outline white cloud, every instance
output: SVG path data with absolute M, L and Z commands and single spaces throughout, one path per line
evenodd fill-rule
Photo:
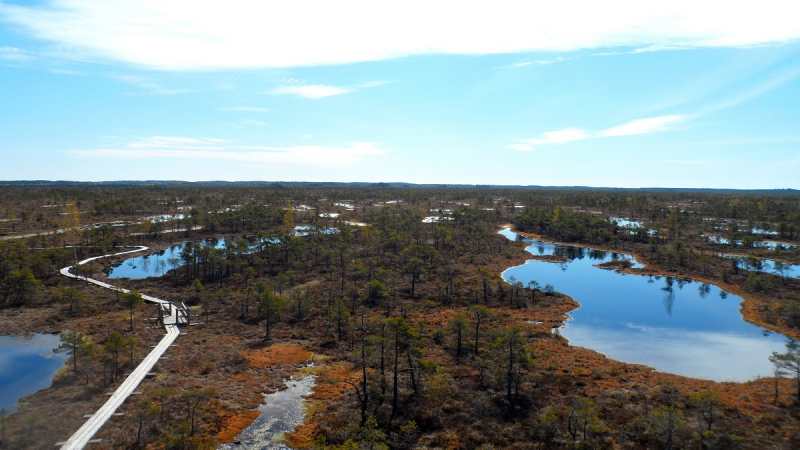
M 266 113 L 272 111 L 268 108 L 260 107 L 240 106 L 235 107 L 218 108 L 219 111 L 234 111 L 251 112 L 255 112 Z
M 219 139 L 155 136 L 148 138 L 140 138 L 133 141 L 91 150 L 73 150 L 69 153 L 75 156 L 89 158 L 144 159 L 167 159 L 210 160 L 273 165 L 292 165 L 325 167 L 332 166 L 348 166 L 359 163 L 371 157 L 383 155 L 389 152 L 372 142 L 356 142 L 341 146 L 325 146 L 307 145 L 284 147 L 235 145 L 228 141 Z
M 272 89 L 267 93 L 274 95 L 283 95 L 288 94 L 310 99 L 320 99 L 326 97 L 350 93 L 356 90 L 352 88 L 315 84 L 313 85 L 284 86 Z
M 800 38 L 800 21 L 796 20 L 796 2 L 789 0 L 762 0 L 757 7 L 735 7 L 725 3 L 678 0 L 667 2 L 645 2 L 632 0 L 537 2 L 518 0 L 500 1 L 475 7 L 453 0 L 436 1 L 410 0 L 390 3 L 367 0 L 268 2 L 249 0 L 228 0 L 223 8 L 216 2 L 189 0 L 145 0 L 112 2 L 97 0 L 51 0 L 36 6 L 0 4 L 0 19 L 28 31 L 31 36 L 47 41 L 74 58 L 117 61 L 156 69 L 171 70 L 308 66 L 359 62 L 426 54 L 488 54 L 628 47 L 643 49 L 748 46 L 788 42 Z
M 599 133 L 598 137 L 626 136 L 653 133 L 668 130 L 671 125 L 686 119 L 687 115 L 668 115 L 656 117 L 634 120 L 627 123 L 604 130 Z
M 295 95 L 304 98 L 317 100 L 326 97 L 351 93 L 364 89 L 372 88 L 382 86 L 392 82 L 387 80 L 371 81 L 349 86 L 334 86 L 319 84 L 293 84 L 303 82 L 301 80 L 293 79 L 283 80 L 284 85 L 273 89 L 267 92 L 267 94 L 276 95 Z M 288 85 L 285 83 L 293 83 Z
M 261 120 L 251 119 L 245 119 L 244 122 L 245 124 L 261 126 L 265 126 L 266 124 L 266 122 Z
M 658 117 L 639 119 L 593 133 L 577 128 L 571 128 L 554 131 L 545 132 L 538 138 L 521 140 L 514 144 L 509 145 L 505 148 L 520 151 L 533 151 L 539 146 L 544 145 L 563 144 L 568 142 L 607 137 L 616 137 L 655 133 L 669 130 L 670 126 L 685 120 L 691 116 L 683 115 L 669 115 Z

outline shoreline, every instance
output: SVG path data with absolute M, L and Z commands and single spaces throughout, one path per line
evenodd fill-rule
M 650 264 L 643 259 L 640 254 L 628 251 L 624 251 L 579 243 L 568 243 L 548 239 L 534 233 L 516 231 L 512 224 L 501 224 L 500 229 L 507 228 L 511 231 L 524 237 L 554 244 L 593 249 L 625 254 L 632 257 L 644 267 L 636 269 L 629 268 L 623 269 L 612 269 L 620 273 L 644 276 L 658 276 L 682 278 L 697 282 L 711 284 L 729 293 L 739 296 L 742 300 L 739 304 L 739 311 L 743 319 L 752 324 L 783 335 L 791 339 L 800 340 L 800 331 L 792 329 L 776 324 L 769 323 L 758 314 L 762 310 L 770 311 L 770 304 L 763 299 L 746 291 L 739 286 L 731 283 L 694 274 L 680 274 L 674 271 L 670 272 L 661 268 L 652 268 Z M 534 257 L 529 260 L 541 260 Z M 580 302 L 573 300 L 580 305 Z

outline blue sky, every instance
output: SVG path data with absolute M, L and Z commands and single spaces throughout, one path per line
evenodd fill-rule
M 587 8 L 582 2 L 495 2 L 466 10 L 463 2 L 270 2 L 134 1 L 65 0 L 32 2 L 0 0 L 0 180 L 47 179 L 87 181 L 152 179 L 203 180 L 340 181 L 638 187 L 800 188 L 800 19 L 789 1 L 763 1 L 744 10 L 709 2 L 607 2 Z

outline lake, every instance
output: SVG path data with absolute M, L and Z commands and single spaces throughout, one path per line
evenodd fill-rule
M 509 268 L 502 275 L 507 282 L 512 277 L 526 285 L 532 279 L 543 285 L 552 284 L 557 291 L 570 296 L 582 306 L 571 312 L 564 326 L 555 330 L 570 341 L 571 345 L 593 349 L 615 360 L 648 365 L 658 370 L 701 379 L 741 382 L 772 374 L 772 365 L 768 359 L 773 351 L 784 352 L 788 338 L 744 321 L 739 311 L 740 297 L 725 292 L 714 285 L 684 279 L 624 274 L 593 266 L 617 259 L 634 260 L 630 255 L 524 239 L 530 245 L 525 249 L 533 255 L 555 255 L 567 258 L 570 262 L 560 263 L 531 260 L 520 266 Z M 500 232 L 509 239 L 517 239 L 517 234 L 507 229 Z
M 66 362 L 67 356 L 63 354 L 55 354 L 52 350 L 60 345 L 60 336 L 52 334 L 27 333 L 18 335 L 6 336 L 0 336 L 0 407 L 10 412 L 15 410 L 15 405 L 20 398 L 51 386 L 54 375 Z

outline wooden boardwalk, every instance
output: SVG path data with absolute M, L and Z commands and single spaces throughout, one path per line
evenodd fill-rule
M 83 449 L 96 433 L 134 391 L 151 370 L 159 359 L 180 334 L 179 323 L 184 323 L 186 318 L 179 316 L 179 309 L 169 301 L 146 295 L 142 295 L 143 299 L 148 302 L 158 304 L 163 312 L 163 324 L 166 330 L 166 335 L 162 339 L 125 380 L 110 397 L 104 405 L 96 412 L 65 442 L 56 444 L 61 446 L 62 450 Z M 84 280 L 90 283 L 110 290 L 128 293 L 128 289 L 120 288 L 107 283 L 90 278 L 80 277 L 70 272 L 73 266 L 62 268 L 60 273 L 67 277 Z M 91 258 L 81 261 L 78 266 L 97 259 L 147 250 L 147 246 L 141 246 L 134 250 Z

